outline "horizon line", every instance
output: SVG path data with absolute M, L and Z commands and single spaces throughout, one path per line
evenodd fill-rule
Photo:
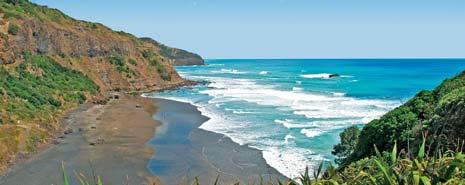
M 202 58 L 205 60 L 400 60 L 398 59 L 407 60 L 429 60 L 427 59 L 436 60 L 465 60 L 465 57 L 413 57 L 401 57 L 397 58 L 393 57 L 377 58 L 373 57 L 373 58 L 368 57 L 364 57 L 356 58 L 358 57 L 338 58 L 324 58 L 326 57 L 318 58 L 311 57 L 307 58 L 293 58 L 289 57 L 291 58 Z

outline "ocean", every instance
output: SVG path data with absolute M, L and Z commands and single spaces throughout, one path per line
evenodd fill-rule
M 209 82 L 198 86 L 157 93 L 146 94 L 149 96 L 187 102 L 197 106 L 202 113 L 211 119 L 200 126 L 201 129 L 223 134 L 231 138 L 234 142 L 261 150 L 266 162 L 285 176 L 296 177 L 308 167 L 313 170 L 323 161 L 333 161 L 335 157 L 331 154 L 332 146 L 338 143 L 340 131 L 352 125 L 362 126 L 370 121 L 397 107 L 423 89 L 432 89 L 445 79 L 454 75 L 465 69 L 465 59 L 298 59 L 239 59 L 219 60 L 206 60 L 206 66 L 193 66 L 177 67 L 178 74 L 187 79 Z M 340 74 L 335 78 L 329 78 L 330 74 Z

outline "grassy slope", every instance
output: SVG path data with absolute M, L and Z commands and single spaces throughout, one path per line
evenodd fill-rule
M 10 159 L 11 155 L 17 152 L 33 152 L 38 144 L 47 142 L 51 133 L 59 127 L 58 120 L 67 110 L 74 108 L 78 105 L 86 101 L 87 98 L 96 94 L 100 88 L 91 81 L 91 80 L 78 71 L 71 70 L 63 67 L 48 57 L 40 56 L 25 55 L 25 61 L 18 66 L 6 68 L 0 65 L 0 94 L 2 98 L 0 102 L 0 161 L 4 164 Z

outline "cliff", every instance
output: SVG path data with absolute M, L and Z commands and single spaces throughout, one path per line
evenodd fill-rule
M 150 38 L 139 38 L 142 40 L 146 42 L 152 43 L 154 45 L 160 48 L 162 54 L 170 59 L 171 60 L 169 60 L 172 65 L 179 66 L 200 65 L 204 65 L 204 61 L 201 57 L 200 55 L 193 53 L 180 49 L 175 48 L 171 48 L 160 43 Z
M 199 64 L 204 62 L 200 56 L 186 51 L 165 46 L 151 39 L 140 39 L 130 34 L 120 31 L 114 31 L 102 24 L 76 20 L 57 10 L 34 4 L 26 0 L 0 0 L 0 93 L 1 97 L 0 106 L 0 172 L 6 166 L 14 161 L 17 153 L 27 153 L 34 152 L 37 147 L 52 140 L 55 132 L 60 129 L 59 120 L 70 110 L 85 102 L 99 102 L 113 91 L 135 92 L 159 90 L 174 87 L 188 83 L 179 76 L 173 67 L 173 64 Z

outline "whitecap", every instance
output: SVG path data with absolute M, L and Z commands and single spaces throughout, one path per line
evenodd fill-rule
M 285 144 L 289 144 L 289 143 L 294 141 L 295 139 L 295 137 L 290 134 L 287 134 L 285 137 L 285 141 L 284 142 Z
M 315 129 L 303 129 L 302 128 L 301 133 L 310 138 L 311 138 L 321 135 L 323 132 L 321 130 Z
M 307 168 L 312 169 L 316 168 L 318 164 L 322 161 L 327 160 L 323 156 L 319 155 L 314 155 L 310 150 L 302 148 L 297 148 L 286 145 L 283 147 L 269 147 L 263 150 L 263 156 L 267 163 L 268 164 L 278 170 L 282 174 L 292 179 L 299 177 L 301 172 L 303 172 Z
M 263 71 L 259 72 L 260 75 L 264 75 L 268 74 L 268 71 Z
M 318 74 L 305 74 L 301 75 L 301 77 L 306 78 L 321 78 L 325 79 L 330 78 L 330 75 L 332 74 L 324 73 L 320 73 Z
M 292 90 L 295 91 L 302 91 L 303 89 L 299 87 L 293 87 Z
M 232 74 L 244 74 L 247 72 L 243 72 L 235 69 L 223 69 L 219 70 L 210 71 L 213 73 L 217 73 Z
M 334 96 L 339 96 L 340 97 L 345 96 L 345 93 L 341 93 L 336 92 L 332 93 L 333 95 Z
M 333 75 L 335 74 L 325 73 L 319 73 L 317 74 L 306 74 L 300 75 L 301 77 L 306 78 L 312 78 L 310 79 L 315 78 L 326 79 L 330 79 L 332 74 Z M 352 78 L 355 76 L 347 75 L 340 75 L 337 77 L 344 78 Z

